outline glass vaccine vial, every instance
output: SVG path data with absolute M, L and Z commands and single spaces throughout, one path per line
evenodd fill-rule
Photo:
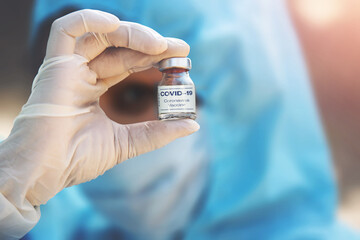
M 184 57 L 177 57 L 175 58 L 171 58 L 165 59 L 159 62 L 159 69 L 162 73 L 162 79 L 158 86 L 158 116 L 160 120 L 181 119 L 196 119 L 196 103 L 195 86 L 189 75 L 189 71 L 191 68 L 191 59 Z

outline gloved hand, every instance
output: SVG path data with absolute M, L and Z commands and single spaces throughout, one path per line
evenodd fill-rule
M 19 220 L 12 220 L 24 218 L 28 228 L 32 227 L 30 223 L 38 220 L 39 212 L 34 213 L 34 207 L 45 203 L 63 188 L 91 180 L 102 174 L 107 170 L 127 159 L 163 146 L 171 141 L 192 133 L 199 128 L 198 124 L 191 120 L 167 121 L 153 121 L 135 124 L 123 125 L 111 121 L 99 106 L 99 98 L 108 88 L 117 83 L 133 72 L 147 69 L 163 58 L 178 56 L 187 56 L 189 49 L 187 44 L 177 39 L 164 38 L 151 29 L 135 23 L 123 22 L 111 14 L 93 10 L 82 10 L 65 16 L 55 21 L 52 26 L 45 59 L 34 81 L 31 96 L 16 119 L 10 135 L 0 146 L 0 207 L 10 203 L 14 207 L 0 209 L 0 231 L 6 228 L 10 235 L 25 234 L 19 232 Z M 118 48 L 105 49 L 113 46 Z

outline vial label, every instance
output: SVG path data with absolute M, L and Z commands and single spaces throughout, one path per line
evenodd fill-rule
M 195 89 L 194 85 L 179 85 L 175 86 L 158 86 L 158 104 L 159 114 L 170 113 L 180 112 L 187 113 L 193 113 L 196 111 L 195 94 Z

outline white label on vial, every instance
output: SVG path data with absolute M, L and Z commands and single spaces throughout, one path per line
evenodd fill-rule
M 177 85 L 175 86 L 158 86 L 158 100 L 159 114 L 167 113 L 182 112 L 186 113 L 189 112 L 196 112 L 195 93 L 195 89 L 194 85 Z

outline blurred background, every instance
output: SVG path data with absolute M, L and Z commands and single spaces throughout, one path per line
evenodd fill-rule
M 360 229 L 360 160 L 360 69 L 359 65 L 360 61 L 360 2 L 356 0 L 294 0 L 287 3 L 305 55 L 313 86 L 327 136 L 332 151 L 340 193 L 340 207 L 338 211 L 340 218 L 353 227 Z M 0 136 L 5 137 L 10 133 L 13 121 L 30 93 L 31 83 L 34 76 L 34 65 L 39 64 L 38 59 L 33 58 L 29 43 L 30 23 L 33 1 L 29 0 L 3 2 L 1 9 L 0 67 L 2 74 L 0 82 Z

